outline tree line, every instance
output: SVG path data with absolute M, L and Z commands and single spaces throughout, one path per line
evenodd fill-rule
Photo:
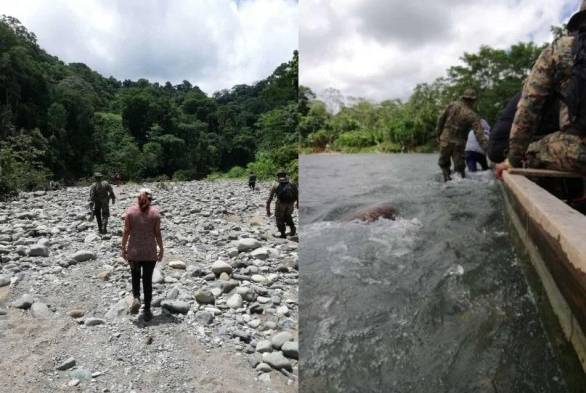
M 306 87 L 300 89 L 301 101 L 304 102 L 305 110 L 300 116 L 299 129 L 303 150 L 309 152 L 318 152 L 329 150 L 348 152 L 376 151 L 383 152 L 431 152 L 437 149 L 435 129 L 438 116 L 448 103 L 458 98 L 467 87 L 475 88 L 479 96 L 476 109 L 480 116 L 493 125 L 498 114 L 514 94 L 521 90 L 522 84 L 545 45 L 537 45 L 530 42 L 516 44 L 507 49 L 499 49 L 483 46 L 475 53 L 465 53 L 461 58 L 462 64 L 450 67 L 444 76 L 430 83 L 419 83 L 414 89 L 409 99 L 404 101 L 396 99 L 375 103 L 363 100 L 351 106 L 344 107 L 337 113 L 333 114 L 328 111 L 324 102 L 319 101 L 311 90 Z M 556 36 L 563 34 L 563 28 L 554 27 L 552 30 Z
M 298 121 L 298 52 L 294 52 L 291 60 L 278 66 L 270 76 L 251 85 L 241 84 L 209 96 L 188 81 L 178 84 L 151 82 L 145 79 L 120 81 L 112 77 L 106 78 L 83 63 L 66 63 L 40 49 L 35 35 L 13 17 L 3 15 L 0 19 L 0 194 L 43 187 L 51 179 L 71 184 L 99 170 L 108 176 L 118 172 L 125 180 L 172 178 L 179 180 L 201 179 L 215 172 L 227 172 L 233 176 L 241 176 L 247 171 L 255 171 L 260 178 L 272 177 L 278 167 L 286 167 L 292 174 L 297 174 Z

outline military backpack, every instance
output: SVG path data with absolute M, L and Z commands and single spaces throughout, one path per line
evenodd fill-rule
M 277 197 L 279 201 L 287 203 L 292 203 L 296 201 L 297 197 L 297 191 L 295 186 L 289 182 L 282 182 L 277 186 L 276 193 Z

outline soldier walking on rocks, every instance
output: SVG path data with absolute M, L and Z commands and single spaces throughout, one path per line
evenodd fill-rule
M 273 197 L 276 195 L 275 213 L 276 223 L 281 238 L 286 238 L 286 226 L 288 225 L 291 230 L 290 235 L 293 236 L 296 234 L 296 229 L 293 221 L 292 214 L 295 206 L 298 208 L 298 190 L 295 184 L 291 183 L 287 177 L 286 171 L 281 168 L 277 173 L 277 182 L 272 185 L 266 205 L 267 216 L 271 217 L 271 212 L 270 208 Z
M 156 262 L 162 260 L 164 251 L 160 225 L 161 224 L 160 213 L 156 207 L 151 206 L 152 194 L 149 189 L 142 189 L 138 196 L 138 204 L 134 204 L 126 210 L 122 243 L 122 257 L 130 264 L 131 272 L 133 299 L 130 309 L 131 314 L 137 314 L 140 308 L 140 290 L 141 268 L 144 297 L 144 304 L 143 319 L 148 322 L 152 319 L 151 307 L 152 293 L 152 277 Z
M 473 108 L 477 98 L 474 89 L 468 88 L 464 92 L 460 100 L 450 103 L 439 118 L 436 128 L 440 150 L 438 164 L 442 170 L 444 181 L 451 181 L 451 161 L 453 161 L 454 169 L 457 172 L 463 177 L 465 177 L 465 148 L 468 134 L 471 129 L 482 149 L 486 152 L 488 141 L 481 123 L 481 119 L 476 113 Z
M 93 216 L 95 216 L 98 226 L 98 232 L 101 234 L 107 234 L 107 229 L 108 219 L 110 215 L 109 208 L 109 200 L 111 199 L 113 205 L 115 202 L 115 195 L 111 186 L 107 181 L 103 180 L 102 174 L 98 172 L 94 173 L 95 182 L 90 189 L 90 209 Z
M 255 189 L 256 181 L 257 177 L 255 173 L 253 172 L 251 172 L 249 176 L 249 180 L 248 183 L 249 187 L 253 192 Z

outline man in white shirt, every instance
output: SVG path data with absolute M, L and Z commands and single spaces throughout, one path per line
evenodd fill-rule
M 481 164 L 482 170 L 488 170 L 488 162 L 487 164 L 486 154 L 480 145 L 471 129 L 469 132 L 465 149 L 465 159 L 467 167 L 469 172 L 477 172 L 477 164 Z M 486 120 L 481 119 L 481 124 L 484 129 L 485 134 L 488 140 L 490 131 L 490 127 Z

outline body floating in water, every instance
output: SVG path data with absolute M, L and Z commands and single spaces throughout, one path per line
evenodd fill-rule
M 383 218 L 392 220 L 396 220 L 397 211 L 391 204 L 390 202 L 384 202 L 358 209 L 351 212 L 342 217 L 341 221 L 345 221 L 345 222 L 357 220 L 369 223 L 373 222 L 379 219 L 379 218 Z

